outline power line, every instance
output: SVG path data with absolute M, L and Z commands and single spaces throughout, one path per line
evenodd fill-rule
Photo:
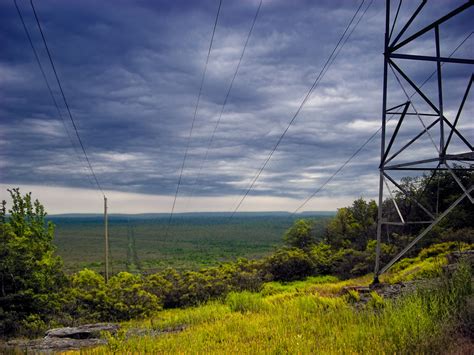
M 198 172 L 197 176 L 192 185 L 194 188 L 200 178 L 203 167 L 206 162 L 213 143 L 216 132 L 221 121 L 222 116 L 229 98 L 232 88 L 240 67 L 243 58 L 257 19 L 262 5 L 262 0 L 260 1 L 253 19 L 253 21 L 249 31 L 245 42 L 237 65 L 229 86 L 217 120 L 214 127 L 213 131 L 208 143 L 204 158 L 201 162 Z M 192 197 L 195 189 L 191 190 L 190 198 Z
M 362 151 L 365 146 L 376 137 L 383 127 L 379 127 L 350 157 L 321 185 L 318 189 L 307 198 L 304 201 L 292 214 L 293 215 L 299 211 L 318 193 L 344 169 L 344 167 Z M 470 37 L 474 32 L 471 32 L 463 39 L 457 47 L 453 50 L 449 56 L 449 58 L 453 56 L 456 52 Z M 420 89 L 435 75 L 437 71 L 435 70 L 426 78 L 420 86 Z M 395 113 L 387 119 L 387 123 L 394 117 Z M 409 98 L 411 99 L 417 92 L 413 92 Z M 444 63 L 440 64 L 444 66 Z
M 330 63 L 335 53 L 349 29 L 360 10 L 365 1 L 363 0 L 358 7 L 337 43 L 319 73 L 312 85 L 305 96 L 302 102 L 293 116 L 286 128 L 281 135 L 262 166 L 257 173 L 250 185 L 232 213 L 230 218 L 232 218 L 240 207 L 243 202 L 250 192 L 258 179 L 270 160 L 286 134 L 296 119 L 303 107 L 309 99 L 312 93 L 319 83 L 322 78 L 324 77 L 326 69 Z
M 59 88 L 66 108 L 70 119 L 72 123 L 75 132 L 90 171 L 97 186 L 101 193 L 105 196 L 105 194 L 100 184 L 94 171 L 90 161 L 83 143 L 81 139 L 75 122 L 65 95 L 58 75 L 55 67 L 54 62 L 41 26 L 39 18 L 37 14 L 32 0 L 30 0 L 30 4 L 32 8 L 36 22 L 42 38 L 45 48 L 56 79 Z
M 359 24 L 366 14 L 368 10 L 372 5 L 374 1 L 375 0 L 371 0 L 367 7 L 365 9 L 360 17 L 349 33 L 346 37 L 342 44 L 339 48 L 338 50 L 331 61 L 326 70 L 326 72 L 329 68 L 334 62 L 344 46 L 355 30 L 358 26 Z
M 73 139 L 67 127 L 66 121 L 60 109 L 53 92 L 46 75 L 38 54 L 34 45 L 31 37 L 27 27 L 16 0 L 13 1 L 22 24 L 24 30 L 35 57 L 36 61 L 38 65 L 43 78 L 46 85 L 55 107 L 62 122 L 68 137 L 73 148 L 80 161 L 80 156 Z M 86 175 L 90 178 L 88 174 Z M 91 180 L 89 181 L 93 184 Z
M 216 15 L 211 37 L 210 44 L 208 50 L 205 64 L 202 76 L 198 95 L 195 107 L 191 126 L 183 159 L 181 166 L 180 173 L 171 211 L 168 222 L 166 233 L 171 223 L 173 216 L 181 182 L 184 169 L 188 154 L 191 139 L 196 119 L 201 96 L 206 74 L 211 51 L 218 20 L 222 3 L 222 0 L 219 0 L 218 10 Z

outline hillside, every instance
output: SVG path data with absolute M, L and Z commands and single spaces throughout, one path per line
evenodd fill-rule
M 442 272 L 442 265 L 447 263 L 446 252 L 426 257 L 426 251 L 411 261 L 401 261 L 405 266 L 383 277 L 384 284 L 370 291 L 366 288 L 372 280 L 372 275 L 341 281 L 331 276 L 310 277 L 305 280 L 287 283 L 271 282 L 264 284 L 260 292 L 232 292 L 222 300 L 212 301 L 196 307 L 161 311 L 143 320 L 136 320 L 122 323 L 119 331 L 113 335 L 105 335 L 107 346 L 81 349 L 80 354 L 145 353 L 299 353 L 443 353 L 465 351 L 469 353 L 474 347 L 468 333 L 474 310 L 465 305 L 472 305 L 472 276 L 469 264 L 463 260 L 453 273 Z M 32 350 L 40 350 L 55 345 L 50 340 L 29 343 Z M 73 340 L 69 343 L 63 339 L 58 348 L 77 347 L 89 340 Z
M 369 286 L 371 275 L 339 282 L 333 277 L 311 277 L 305 280 L 285 284 L 274 282 L 265 284 L 259 293 L 242 292 L 229 294 L 224 301 L 211 303 L 191 309 L 166 311 L 146 320 L 126 323 L 116 336 L 110 337 L 108 346 L 91 350 L 90 353 L 145 352 L 171 353 L 200 352 L 224 353 L 426 353 L 460 351 L 462 346 L 464 350 L 474 350 L 474 346 L 465 333 L 474 311 L 466 307 L 468 298 L 472 300 L 473 281 L 469 266 L 465 263 L 451 276 L 445 275 L 435 278 L 426 278 L 441 273 L 441 265 L 447 262 L 443 254 L 418 260 L 407 266 L 384 276 L 383 281 L 389 283 L 396 280 L 405 292 L 384 293 L 383 287 L 364 294 L 353 289 L 349 286 Z

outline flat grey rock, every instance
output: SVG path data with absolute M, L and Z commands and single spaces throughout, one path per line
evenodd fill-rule
M 46 338 L 59 338 L 82 339 L 91 339 L 100 338 L 100 333 L 104 331 L 114 333 L 118 330 L 119 326 L 115 324 L 103 323 L 99 323 L 95 324 L 89 324 L 76 327 L 68 327 L 51 329 L 46 332 Z
M 101 323 L 89 324 L 76 327 L 68 327 L 51 329 L 47 331 L 44 338 L 31 340 L 23 339 L 18 339 L 12 340 L 0 345 L 0 354 L 5 350 L 16 352 L 28 352 L 51 353 L 72 350 L 78 350 L 107 344 L 106 340 L 101 338 L 101 332 L 108 332 L 115 334 L 119 328 L 117 324 Z

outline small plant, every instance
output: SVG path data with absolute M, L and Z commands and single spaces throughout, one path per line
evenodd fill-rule
M 348 290 L 347 295 L 346 293 L 345 298 L 347 302 L 352 304 L 357 303 L 360 301 L 360 295 L 358 291 L 354 290 Z
M 377 292 L 373 291 L 370 294 L 370 298 L 367 304 L 367 307 L 375 310 L 379 310 L 385 307 L 385 302 L 382 296 L 380 296 Z
M 112 352 L 113 353 L 118 353 L 122 347 L 124 342 L 125 342 L 127 335 L 127 330 L 123 328 L 120 328 L 117 332 L 116 334 L 111 334 L 110 332 L 106 332 L 102 333 L 102 337 L 106 339 L 107 343 L 108 350 Z

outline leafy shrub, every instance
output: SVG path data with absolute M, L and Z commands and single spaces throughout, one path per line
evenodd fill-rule
M 266 259 L 264 265 L 265 270 L 272 275 L 273 279 L 279 281 L 289 281 L 301 279 L 314 273 L 314 264 L 309 255 L 300 249 L 293 248 L 291 249 L 283 249 L 278 251 Z
M 406 268 L 399 271 L 393 274 L 389 278 L 389 282 L 395 283 L 403 281 L 409 281 L 419 279 L 438 277 L 442 274 L 442 266 L 447 263 L 446 257 L 432 257 L 422 261 L 418 261 L 412 264 Z
M 68 291 L 69 295 L 69 302 L 65 305 L 67 313 L 71 314 L 75 318 L 83 319 L 83 320 L 91 322 L 102 320 L 108 317 L 108 312 L 109 308 L 106 291 L 107 293 L 104 277 L 96 272 L 88 269 L 85 269 L 71 276 L 71 286 Z
M 21 335 L 29 337 L 37 337 L 44 334 L 45 330 L 47 330 L 48 325 L 43 320 L 40 315 L 36 314 L 32 314 L 27 317 L 21 321 L 21 325 L 20 332 L 16 335 Z
M 348 278 L 354 276 L 359 276 L 367 273 L 368 267 L 366 260 L 367 256 L 365 252 L 352 249 L 339 249 L 334 253 L 333 260 L 333 273 L 338 276 L 344 278 Z M 363 265 L 363 267 L 359 266 Z
M 377 292 L 374 291 L 370 292 L 370 296 L 369 300 L 365 306 L 371 309 L 375 309 L 377 310 L 381 309 L 385 306 L 385 302 L 382 296 L 380 296 Z
M 463 228 L 455 230 L 451 229 L 446 230 L 441 233 L 441 240 L 444 241 L 451 241 L 462 242 L 470 244 L 474 244 L 474 228 L 468 228 Z
M 322 242 L 313 246 L 310 251 L 310 256 L 314 264 L 314 271 L 318 274 L 322 275 L 331 273 L 333 270 L 333 250 L 331 250 L 331 246 Z
M 108 313 L 108 317 L 113 320 L 127 320 L 133 318 L 146 316 L 155 311 L 162 309 L 162 306 L 159 298 L 144 289 L 142 279 L 140 276 L 131 274 L 126 272 L 121 272 L 110 279 L 107 285 L 107 292 L 109 308 Z
M 348 290 L 347 294 L 345 295 L 345 299 L 346 299 L 348 303 L 356 303 L 360 301 L 360 295 L 358 291 L 354 290 Z

